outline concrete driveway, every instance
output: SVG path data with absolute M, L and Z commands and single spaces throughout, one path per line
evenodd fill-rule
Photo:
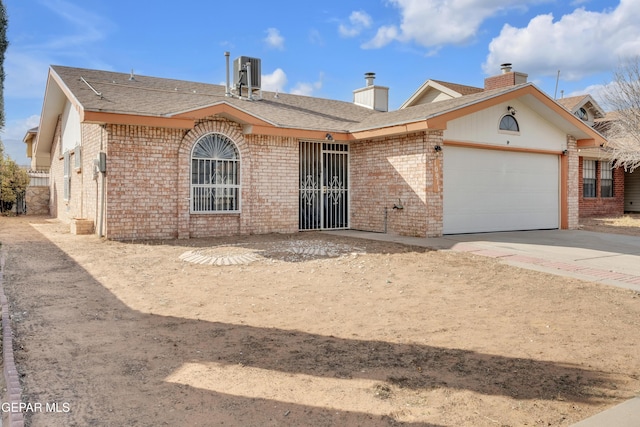
M 632 236 L 593 232 L 578 230 L 544 230 L 509 232 L 450 235 L 439 238 L 419 238 L 348 230 L 329 233 L 369 239 L 390 241 L 439 249 L 467 252 L 499 259 L 511 265 L 622 287 L 640 292 L 640 238 Z

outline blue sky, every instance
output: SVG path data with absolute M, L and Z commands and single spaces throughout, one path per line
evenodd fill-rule
M 350 101 L 353 90 L 365 86 L 364 72 L 376 72 L 376 84 L 390 87 L 390 109 L 396 109 L 428 78 L 482 87 L 485 77 L 500 73 L 500 63 L 512 62 L 514 70 L 529 74 L 529 80 L 553 97 L 590 93 L 596 98 L 622 59 L 640 56 L 640 0 L 579 0 L 569 1 L 529 0 L 351 0 L 314 2 L 275 0 L 214 1 L 192 0 L 165 2 L 154 0 L 3 0 L 9 16 L 8 36 L 10 44 L 5 59 L 5 103 L 6 125 L 2 137 L 7 153 L 20 164 L 28 164 L 22 139 L 29 128 L 38 126 L 48 68 L 51 64 L 91 68 L 155 76 L 221 84 L 225 79 L 225 51 L 231 52 L 231 59 L 243 55 L 262 59 L 263 89 Z M 561 76 L 556 93 L 558 70 Z

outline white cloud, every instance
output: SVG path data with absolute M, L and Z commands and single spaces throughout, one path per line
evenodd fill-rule
M 350 25 L 340 24 L 338 30 L 341 36 L 346 37 L 354 37 L 358 35 L 365 29 L 369 28 L 372 24 L 372 18 L 366 12 L 362 11 L 353 11 L 349 18 Z
M 591 95 L 602 108 L 606 111 L 611 111 L 612 107 L 607 103 L 606 97 L 606 93 L 611 91 L 616 84 L 612 82 L 608 84 L 601 84 L 591 85 L 581 90 L 577 90 L 569 93 L 564 93 L 564 97 L 569 97 L 587 94 Z
M 20 165 L 29 165 L 29 160 L 26 156 L 26 146 L 23 142 L 23 139 L 29 129 L 39 126 L 40 116 L 38 115 L 33 115 L 26 118 L 11 120 L 7 121 L 5 128 L 1 133 L 1 139 L 5 148 L 5 153 Z
M 283 92 L 285 87 L 287 83 L 287 77 L 285 72 L 281 68 L 277 68 L 273 73 L 264 75 L 266 74 L 261 75 L 261 86 L 263 90 L 277 92 Z
M 48 66 L 51 63 L 50 58 L 39 56 L 24 52 L 10 44 L 6 54 L 5 63 L 5 71 L 6 69 L 4 94 L 6 98 L 41 98 L 44 93 L 46 83 Z
M 48 0 L 40 2 L 54 13 L 49 19 L 55 29 L 61 33 L 48 36 L 45 42 L 33 44 L 21 43 L 23 38 L 19 32 L 15 37 L 16 42 L 10 43 L 5 60 L 6 81 L 5 86 L 5 98 L 39 98 L 43 95 L 46 82 L 47 70 L 50 64 L 66 63 L 68 57 L 80 57 L 85 62 L 95 62 L 91 56 L 89 48 L 96 42 L 105 39 L 107 34 L 114 28 L 113 24 L 100 16 L 63 0 Z M 30 40 L 29 36 L 23 39 Z
M 384 26 L 379 29 L 374 39 L 364 45 L 370 48 L 379 48 L 395 40 L 403 42 L 413 42 L 425 47 L 435 47 L 447 44 L 459 45 L 472 41 L 484 20 L 507 9 L 522 8 L 531 3 L 538 2 L 541 0 L 511 0 L 507 2 L 500 0 L 471 1 L 467 0 L 432 0 L 428 1 L 420 0 L 388 0 L 389 4 L 399 9 L 402 19 L 400 26 Z
M 556 20 L 551 14 L 540 15 L 532 19 L 526 27 L 520 29 L 506 24 L 498 36 L 491 41 L 487 58 L 482 67 L 487 74 L 492 74 L 499 70 L 499 63 L 510 62 L 519 70 L 534 74 L 550 76 L 555 75 L 559 69 L 563 80 L 577 80 L 587 75 L 601 72 L 612 71 L 621 58 L 632 57 L 640 54 L 640 26 L 636 25 L 640 18 L 640 3 L 635 0 L 621 0 L 617 8 L 594 13 L 581 8 Z
M 40 119 L 40 115 L 31 115 L 31 116 L 24 118 L 12 120 L 6 123 L 6 127 L 2 132 L 2 139 L 18 139 L 22 141 L 28 130 L 35 127 L 39 126 Z
M 267 32 L 267 36 L 264 40 L 269 47 L 281 50 L 285 49 L 284 48 L 284 43 L 285 39 L 281 35 L 279 30 L 275 28 L 269 28 L 265 31 Z
M 263 74 L 261 77 L 261 86 L 263 90 L 268 91 L 284 93 L 288 80 L 286 73 L 281 68 L 277 68 L 272 74 Z M 323 74 L 321 73 L 318 81 L 309 83 L 307 82 L 299 82 L 288 92 L 292 94 L 310 96 L 316 91 L 322 88 L 323 84 Z
M 311 29 L 309 32 L 309 39 L 310 43 L 320 46 L 324 46 L 324 41 L 321 33 L 316 29 Z
M 306 82 L 300 82 L 296 84 L 294 88 L 290 92 L 291 94 L 308 96 L 312 96 L 314 92 L 321 89 L 323 85 L 323 74 L 321 73 L 318 80 L 315 82 L 310 83 Z
M 397 27 L 393 26 L 384 26 L 379 28 L 377 32 L 375 37 L 371 40 L 363 44 L 361 47 L 365 49 L 374 49 L 383 47 L 388 44 L 394 40 L 398 39 L 398 35 L 399 36 Z
M 113 25 L 99 15 L 82 8 L 63 0 L 48 0 L 41 3 L 66 21 L 67 25 L 59 27 L 67 30 L 72 29 L 71 33 L 63 36 L 53 37 L 45 44 L 41 47 L 48 49 L 64 49 L 75 46 L 80 46 L 104 39 L 107 33 Z

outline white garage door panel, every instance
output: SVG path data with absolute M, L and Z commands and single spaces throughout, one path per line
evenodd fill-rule
M 454 147 L 444 147 L 444 207 L 443 230 L 444 234 L 559 228 L 559 164 L 558 157 L 554 155 L 524 153 Z

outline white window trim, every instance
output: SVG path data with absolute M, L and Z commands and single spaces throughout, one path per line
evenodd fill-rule
M 74 148 L 74 168 L 76 172 L 80 172 L 82 169 L 82 164 L 81 147 L 82 146 L 78 145 Z
M 592 199 L 597 197 L 597 164 L 596 160 L 588 159 L 583 159 L 583 186 L 582 193 L 584 198 Z M 589 196 L 585 195 L 585 183 L 587 179 L 592 180 L 593 182 L 593 189 L 594 194 Z M 593 167 L 587 168 L 587 162 L 590 162 L 590 164 L 593 164 Z
M 602 161 L 600 163 L 600 197 L 608 199 L 615 197 L 614 180 L 614 173 L 612 165 L 612 162 Z M 606 181 L 610 182 L 611 194 L 607 196 L 603 195 L 603 189 L 604 187 L 602 183 Z M 606 172 L 606 177 L 604 176 Z

